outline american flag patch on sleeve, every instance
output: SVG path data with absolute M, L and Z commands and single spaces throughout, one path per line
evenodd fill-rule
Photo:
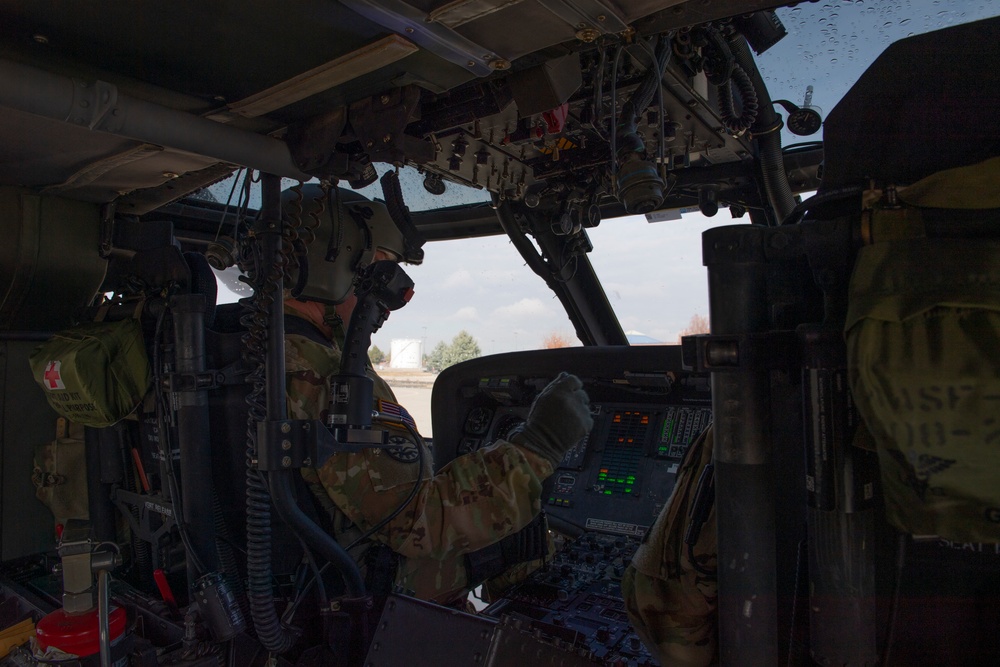
M 392 402 L 381 399 L 377 399 L 377 409 L 380 414 L 398 418 L 404 423 L 417 430 L 416 423 L 403 406 Z

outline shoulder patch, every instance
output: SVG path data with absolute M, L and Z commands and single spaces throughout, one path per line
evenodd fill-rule
M 414 463 L 418 461 L 419 455 L 416 444 L 401 435 L 393 435 L 389 437 L 389 444 L 383 448 L 384 453 L 395 460 L 404 463 Z

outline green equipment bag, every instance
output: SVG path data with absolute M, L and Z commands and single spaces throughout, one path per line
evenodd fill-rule
M 150 368 L 139 322 L 133 318 L 114 322 L 96 322 L 81 325 L 59 333 L 37 348 L 30 357 L 32 373 L 54 410 L 71 421 L 87 426 L 101 428 L 112 425 L 132 413 L 142 400 L 150 385 Z
M 928 209 L 962 209 L 966 219 L 970 209 L 1000 208 L 1000 159 L 978 165 L 941 172 L 898 193 L 903 205 L 869 212 L 873 243 L 859 251 L 850 287 L 849 310 L 845 329 L 853 397 L 877 444 L 888 521 L 902 531 L 916 535 L 935 535 L 958 542 L 1000 542 L 1000 242 L 989 240 L 926 239 L 922 219 Z

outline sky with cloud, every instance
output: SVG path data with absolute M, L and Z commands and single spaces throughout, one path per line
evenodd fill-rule
M 413 338 L 425 341 L 425 350 L 430 350 L 440 341 L 449 342 L 463 328 L 476 338 L 484 354 L 541 347 L 546 337 L 557 334 L 576 343 L 574 329 L 554 295 L 528 267 L 506 237 L 430 243 L 425 247 L 426 257 L 422 265 L 404 267 L 415 283 L 415 295 L 407 306 L 391 315 L 373 342 L 386 351 L 394 338 Z M 673 342 L 694 314 L 707 315 L 707 285 L 700 250 L 700 233 L 709 227 L 732 223 L 725 209 L 711 221 L 698 214 L 686 214 L 682 220 L 649 223 L 640 215 L 605 221 L 588 232 L 595 247 L 590 259 L 625 330 L 636 330 L 664 342 Z

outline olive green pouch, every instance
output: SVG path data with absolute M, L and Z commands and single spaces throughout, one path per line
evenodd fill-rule
M 36 497 L 52 511 L 56 524 L 66 525 L 70 519 L 89 519 L 89 514 L 84 435 L 83 425 L 68 422 L 63 416 L 57 419 L 56 437 L 53 441 L 36 447 L 31 478 L 36 490 Z
M 142 400 L 150 385 L 150 368 L 139 322 L 133 318 L 119 321 L 87 323 L 56 334 L 34 351 L 30 358 L 33 376 L 43 390 L 49 403 L 56 412 L 74 422 L 87 426 L 101 428 L 112 425 L 132 413 Z
M 900 530 L 917 535 L 936 535 L 959 542 L 1000 542 L 1000 242 L 981 239 L 927 239 L 923 233 L 920 206 L 933 206 L 949 188 L 949 178 L 963 180 L 963 170 L 950 170 L 909 188 L 902 208 L 883 212 L 896 222 L 881 227 L 881 240 L 860 250 L 851 281 L 846 332 L 852 395 L 877 444 L 888 520 Z M 982 197 L 963 211 L 963 219 L 968 219 L 969 209 L 982 208 Z M 1000 183 L 991 180 L 993 198 L 1000 190 Z M 954 198 L 945 203 L 950 208 L 960 208 Z

